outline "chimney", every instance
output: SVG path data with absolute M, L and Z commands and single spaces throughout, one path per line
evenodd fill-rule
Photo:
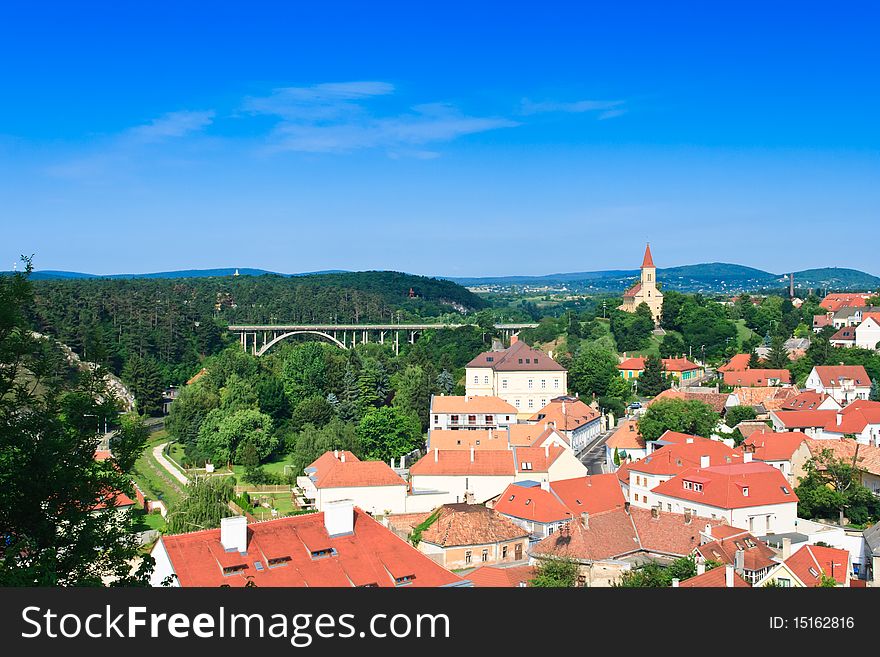
M 475 449 L 472 445 L 470 448 L 470 462 L 473 463 L 475 459 Z
M 583 512 L 579 515 L 581 515 L 582 524 L 584 528 L 589 528 L 589 513 L 587 512 Z
M 692 437 L 688 437 L 686 440 L 686 444 L 691 444 L 694 442 Z
M 547 479 L 542 479 L 541 484 L 541 489 L 549 492 L 550 488 L 549 481 L 545 480 Z
M 338 449 L 336 450 L 334 450 L 334 458 L 338 459 L 339 457 L 339 453 Z
M 671 584 L 672 587 L 675 588 L 679 587 L 679 578 L 673 578 Z
M 736 572 L 741 575 L 744 571 L 744 549 L 738 549 L 735 553 L 734 563 L 734 567 Z
M 346 461 L 346 457 L 344 449 L 341 453 L 341 455 L 340 459 L 342 463 L 345 463 Z
M 781 554 L 783 561 L 788 559 L 791 555 L 791 539 L 787 537 L 783 537 L 782 542 L 782 554 Z
M 511 346 L 512 346 L 518 342 L 518 336 L 516 335 L 512 335 L 510 339 L 510 342 Z
M 707 523 L 705 527 L 704 533 L 707 537 L 712 538 L 712 530 L 711 525 Z
M 545 454 L 545 458 L 548 459 L 549 459 L 549 444 L 545 444 L 544 448 Z
M 438 448 L 435 448 L 434 451 L 434 461 L 436 464 L 439 460 L 439 457 L 438 452 L 439 452 Z
M 708 455 L 702 455 L 700 458 L 700 467 L 703 468 L 708 468 L 710 465 L 710 456 Z
M 743 463 L 748 463 L 752 462 L 753 454 L 751 451 L 745 451 L 743 454 Z
M 224 549 L 228 551 L 236 551 L 243 553 L 247 551 L 247 518 L 244 516 L 234 516 L 221 519 L 220 536 L 220 542 Z
M 701 575 L 705 573 L 706 571 L 706 567 L 704 562 L 701 561 L 696 564 L 696 573 L 697 575 Z
M 836 416 L 836 422 L 837 426 L 840 426 L 842 423 L 842 415 L 841 413 L 837 413 Z
M 349 499 L 342 500 L 324 503 L 323 508 L 325 529 L 331 537 L 352 534 L 354 522 L 354 502 Z
M 655 506 L 651 508 L 651 514 L 652 518 L 659 518 L 659 514 L 660 510 L 659 507 Z
M 692 520 L 692 514 L 690 510 L 686 510 L 684 514 L 684 520 L 685 524 L 690 524 Z
M 624 506 L 624 510 L 626 514 L 629 514 L 630 512 L 630 502 L 626 501 L 625 500 Z
M 725 586 L 729 588 L 734 588 L 734 566 L 729 564 L 725 566 Z

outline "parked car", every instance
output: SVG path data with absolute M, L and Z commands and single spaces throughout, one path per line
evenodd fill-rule
M 642 406 L 641 402 L 636 401 L 632 403 L 631 403 L 628 408 L 633 409 L 633 410 L 642 408 Z

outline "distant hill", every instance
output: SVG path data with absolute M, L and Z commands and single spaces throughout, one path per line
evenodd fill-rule
M 345 270 L 328 270 L 288 274 L 283 274 L 266 270 L 250 268 L 219 268 L 215 269 L 199 269 L 133 274 L 124 273 L 120 274 L 100 275 L 78 272 L 50 270 L 42 270 L 34 271 L 31 277 L 32 280 L 90 279 L 98 278 L 113 279 L 149 279 L 153 278 L 162 279 L 199 278 L 219 277 L 232 276 L 237 270 L 241 276 L 258 276 L 268 274 L 291 277 L 338 273 L 344 273 Z M 9 274 L 13 272 L 5 271 L 0 274 Z
M 737 264 L 716 262 L 657 269 L 657 280 L 668 288 L 688 292 L 721 293 L 743 291 L 757 291 L 788 288 L 787 273 L 776 274 L 758 269 Z M 563 273 L 540 276 L 518 276 L 455 278 L 450 279 L 462 285 L 473 287 L 563 287 L 573 292 L 588 293 L 620 293 L 639 276 L 639 270 L 607 270 L 590 272 Z M 798 289 L 811 288 L 818 290 L 872 290 L 880 288 L 880 278 L 857 270 L 838 268 L 824 268 L 794 272 L 795 284 Z

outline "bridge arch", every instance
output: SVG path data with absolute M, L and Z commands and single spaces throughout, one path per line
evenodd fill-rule
M 331 342 L 342 349 L 347 349 L 347 347 L 335 337 L 325 332 L 317 330 L 296 330 L 284 333 L 276 337 L 261 347 L 256 353 L 257 356 L 261 356 L 273 346 L 277 343 L 293 335 L 306 334 L 311 334 L 319 336 Z

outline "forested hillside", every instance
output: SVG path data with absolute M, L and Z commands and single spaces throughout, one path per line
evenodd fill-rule
M 328 274 L 291 278 L 276 275 L 177 279 L 83 279 L 34 281 L 35 301 L 32 320 L 34 329 L 56 338 L 72 347 L 82 358 L 104 364 L 137 389 L 139 380 L 151 390 L 144 396 L 153 398 L 156 387 L 185 381 L 197 370 L 202 357 L 218 352 L 229 339 L 224 330 L 229 323 L 317 323 L 390 322 L 399 316 L 401 321 L 435 318 L 447 312 L 469 312 L 487 306 L 483 300 L 453 282 L 390 272 L 361 272 L 357 273 Z

